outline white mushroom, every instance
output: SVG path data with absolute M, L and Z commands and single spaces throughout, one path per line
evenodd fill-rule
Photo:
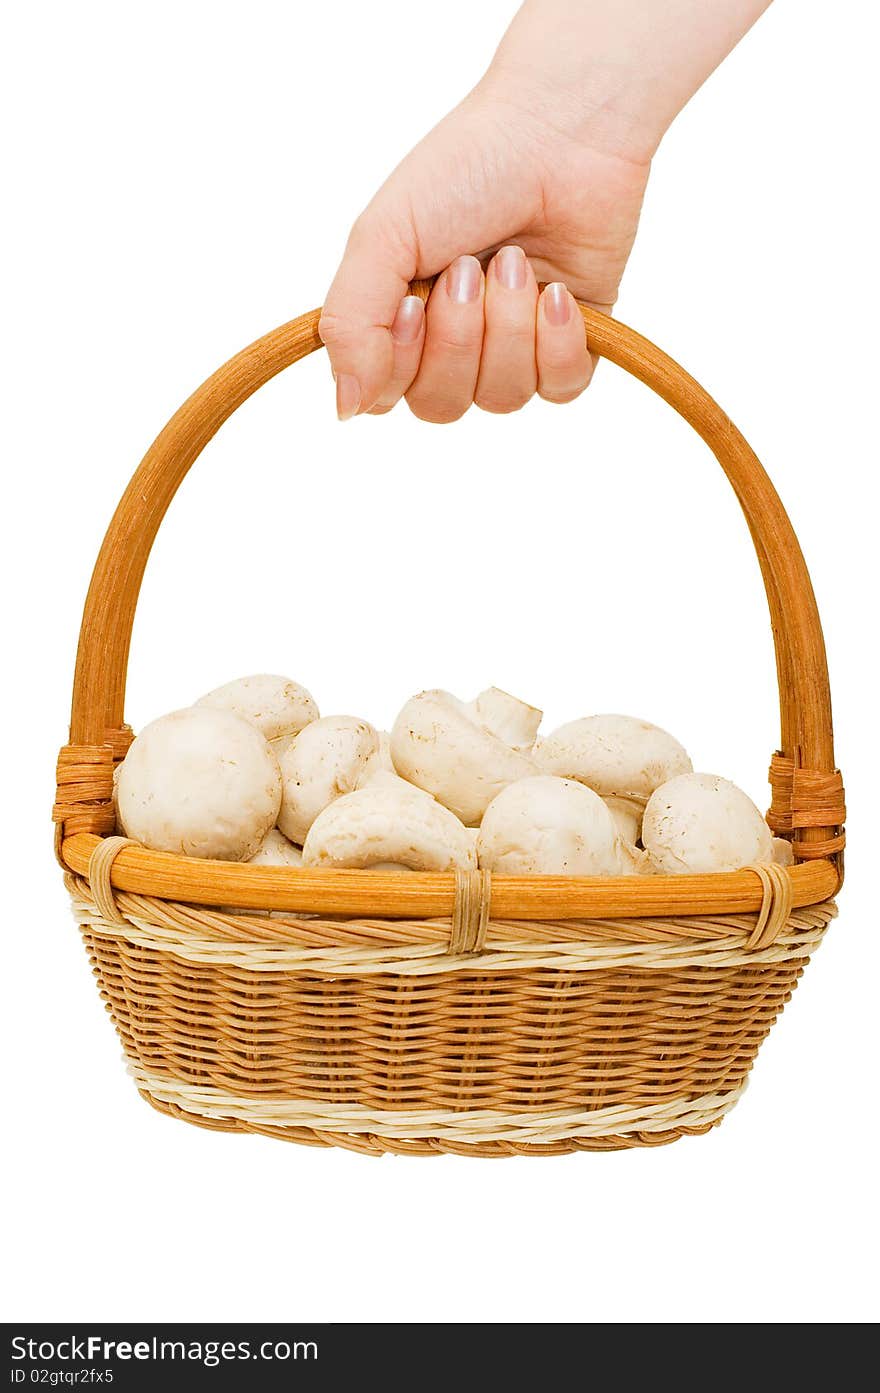
M 118 762 L 114 767 L 112 777 L 112 787 L 111 800 L 116 822 L 116 828 L 117 832 L 121 832 L 121 823 L 119 815 L 118 794 L 119 777 L 122 765 Z
M 383 865 L 426 871 L 471 870 L 477 868 L 473 840 L 468 831 L 451 812 L 422 791 L 406 786 L 403 781 L 389 777 L 335 800 L 314 820 L 303 848 L 303 865 L 310 866 L 368 868 Z
M 368 762 L 379 750 L 379 733 L 368 723 L 353 716 L 330 716 L 313 721 L 296 736 L 281 758 L 283 790 L 278 827 L 291 841 L 302 845 L 315 818 L 336 799 L 354 790 Z
M 117 787 L 118 818 L 125 834 L 150 848 L 202 858 L 243 861 L 253 855 L 276 820 L 281 800 L 281 777 L 277 759 L 256 727 L 231 712 L 198 707 L 168 714 L 147 726 L 132 744 L 121 767 Z
M 660 787 L 652 794 L 645 811 L 642 833 L 643 844 L 656 871 L 662 874 L 689 874 L 731 871 L 753 863 L 767 863 L 773 860 L 772 834 L 758 808 L 742 790 L 727 780 L 711 774 L 690 773 L 677 776 Z
M 616 825 L 619 834 L 623 840 L 634 846 L 640 839 L 644 808 L 643 804 L 633 799 L 614 796 L 606 796 L 603 800 L 611 813 Z
M 772 837 L 772 859 L 776 864 L 786 867 L 794 865 L 794 854 L 791 842 L 787 838 Z
M 543 741 L 535 756 L 543 771 L 582 782 L 601 795 L 633 799 L 644 804 L 656 788 L 676 776 L 693 770 L 690 758 L 677 740 L 661 728 L 639 719 L 620 715 L 598 715 L 577 720 L 562 726 Z
M 430 793 L 464 823 L 470 825 L 478 823 L 490 801 L 507 785 L 537 772 L 530 757 L 513 748 L 478 722 L 467 705 L 446 691 L 430 690 L 411 697 L 398 716 L 391 731 L 391 753 L 396 772 L 405 779 Z
M 377 731 L 378 743 L 377 749 L 367 760 L 358 778 L 358 787 L 364 787 L 378 776 L 388 774 L 396 777 L 396 773 L 391 756 L 390 743 L 390 733 L 385 731 Z
M 578 782 L 548 775 L 535 775 L 513 783 L 500 792 L 485 811 L 477 840 L 479 865 L 498 873 L 516 875 L 542 874 L 595 876 L 632 874 L 635 868 L 623 848 L 611 813 L 597 794 Z
M 466 704 L 466 709 L 483 728 L 499 738 L 504 744 L 522 753 L 530 753 L 534 747 L 543 712 L 527 704 L 498 688 L 492 687 L 483 692 L 471 702 Z
M 400 791 L 417 793 L 434 801 L 431 795 L 401 777 L 396 773 L 383 768 L 378 768 L 369 773 L 368 776 L 359 778 L 356 787 L 358 789 L 375 786 L 396 788 Z
M 232 681 L 204 695 L 196 702 L 196 706 L 231 711 L 255 725 L 272 745 L 274 751 L 279 758 L 300 730 L 319 717 L 318 707 L 310 693 L 298 683 L 282 676 L 266 674 L 256 674 Z
M 646 852 L 637 845 L 641 837 L 644 804 L 637 800 L 612 796 L 602 798 L 614 820 L 620 840 L 622 854 L 631 871 L 637 874 L 650 874 L 655 872 Z
M 286 838 L 276 827 L 270 830 L 257 851 L 249 860 L 248 864 L 255 865 L 298 867 L 302 865 L 302 850 Z

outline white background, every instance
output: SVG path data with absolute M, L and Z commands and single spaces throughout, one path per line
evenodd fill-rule
M 4 993 L 8 1318 L 661 1321 L 859 1321 L 875 1317 L 877 1065 L 876 602 L 876 20 L 865 5 L 776 5 L 680 118 L 660 151 L 618 313 L 679 358 L 716 394 L 766 462 L 797 527 L 822 605 L 850 813 L 848 876 L 839 920 L 763 1050 L 744 1101 L 718 1131 L 665 1149 L 545 1160 L 370 1159 L 197 1130 L 158 1116 L 137 1097 L 100 1004 L 51 854 L 52 767 L 65 730 L 78 621 L 92 563 L 111 510 L 149 440 L 196 383 L 257 334 L 321 301 L 352 219 L 396 160 L 480 76 L 513 5 L 449 0 L 436 12 L 410 3 L 100 3 L 19 5 L 4 56 L 4 353 L 5 603 Z M 411 691 L 440 684 L 467 696 L 493 682 L 545 707 L 548 727 L 593 710 L 631 710 L 674 730 L 700 766 L 742 782 L 763 806 L 776 726 L 769 628 L 745 526 L 715 461 L 665 405 L 606 365 L 581 403 L 431 428 L 406 414 L 336 425 L 327 365 L 320 354 L 269 385 L 230 421 L 183 486 L 155 548 L 136 625 L 127 714 L 135 727 L 241 672 L 285 671 L 312 688 L 324 712 L 352 711 L 385 726 Z

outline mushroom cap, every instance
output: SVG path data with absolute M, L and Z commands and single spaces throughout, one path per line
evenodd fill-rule
M 522 875 L 536 874 L 597 876 L 633 874 L 634 866 L 622 853 L 614 818 L 599 795 L 578 782 L 549 775 L 532 775 L 508 786 L 497 795 L 485 812 L 477 839 L 479 866 L 501 874 Z
M 540 709 L 531 706 L 499 688 L 491 687 L 481 693 L 471 702 L 466 704 L 466 709 L 478 723 L 510 747 L 522 753 L 532 752 L 543 713 Z
M 471 870 L 477 868 L 473 840 L 468 831 L 451 812 L 424 792 L 408 786 L 401 780 L 388 777 L 335 800 L 314 820 L 303 848 L 303 864 L 309 866 L 368 868 L 380 865 L 404 866 L 412 870 L 445 871 L 457 868 Z
M 194 707 L 168 714 L 147 726 L 133 742 L 120 769 L 117 786 L 118 817 L 125 834 L 150 848 L 202 858 L 243 861 L 254 854 L 275 822 L 281 802 L 281 776 L 277 760 L 257 728 L 230 711 Z
M 114 765 L 112 777 L 112 784 L 111 801 L 116 821 L 116 828 L 117 832 L 121 830 L 121 825 L 119 816 L 118 793 L 119 778 L 121 769 L 121 762 Z
M 378 732 L 367 722 L 352 716 L 329 716 L 311 722 L 297 735 L 281 758 L 282 796 L 278 825 L 283 834 L 297 844 L 303 844 L 314 819 L 333 801 L 355 789 L 366 765 L 379 748 Z
M 434 689 L 420 693 L 409 700 L 398 715 L 391 732 L 391 753 L 396 772 L 406 780 L 431 794 L 465 824 L 477 824 L 492 800 L 506 785 L 535 773 L 537 768 L 530 757 L 512 748 L 476 721 L 466 705 L 448 692 Z
M 600 795 L 633 798 L 645 802 L 657 787 L 678 775 L 692 771 L 692 764 L 686 751 L 674 737 L 663 729 L 641 719 L 619 715 L 596 715 L 571 722 L 559 728 L 542 741 L 536 757 L 542 770 L 586 784 Z
M 268 741 L 269 745 L 279 762 L 299 732 L 292 731 L 283 735 Z
M 300 867 L 302 863 L 302 852 L 300 847 L 293 844 L 276 827 L 269 831 L 255 854 L 249 858 L 249 864 L 290 867 Z
M 640 840 L 644 809 L 644 805 L 635 799 L 612 796 L 604 796 L 603 800 L 611 813 L 619 834 L 623 840 L 634 846 Z
M 772 834 L 759 810 L 745 792 L 726 779 L 707 773 L 689 773 L 677 776 L 657 789 L 648 802 L 643 820 L 642 841 L 655 868 L 664 874 L 694 874 L 732 871 L 754 863 L 767 863 L 773 860 Z
M 268 741 L 288 741 L 307 725 L 319 717 L 319 710 L 311 694 L 299 684 L 286 677 L 268 674 L 256 674 L 234 680 L 211 691 L 198 699 L 196 706 L 231 711 L 255 725 Z M 283 745 L 274 751 L 279 757 L 283 752 Z
M 386 774 L 397 778 L 391 755 L 390 744 L 390 733 L 385 731 L 377 731 L 378 745 L 374 753 L 370 755 L 359 776 L 358 787 L 364 787 L 376 778 Z

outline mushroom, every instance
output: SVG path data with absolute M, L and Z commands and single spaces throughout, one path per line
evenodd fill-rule
M 332 802 L 313 822 L 303 848 L 303 864 L 307 866 L 370 868 L 381 866 L 425 871 L 474 870 L 477 864 L 472 835 L 450 811 L 421 790 L 407 786 L 402 780 L 389 776 Z
M 661 874 L 693 874 L 731 871 L 753 863 L 767 863 L 773 860 L 773 840 L 769 827 L 751 799 L 734 784 L 718 776 L 702 773 L 686 773 L 671 779 L 653 793 L 646 807 L 643 823 L 642 840 L 654 869 Z
M 635 799 L 613 796 L 606 796 L 603 800 L 611 813 L 617 827 L 618 832 L 622 839 L 634 846 L 640 840 L 644 805 Z
M 300 867 L 302 863 L 302 849 L 290 841 L 276 827 L 269 831 L 255 854 L 249 858 L 248 864 L 289 867 Z
M 530 753 L 534 747 L 543 712 L 525 703 L 499 688 L 491 687 L 483 692 L 471 702 L 466 704 L 466 708 L 476 722 L 511 748 L 522 753 Z
M 364 787 L 378 776 L 386 774 L 397 777 L 391 756 L 390 743 L 390 733 L 385 731 L 377 731 L 378 745 L 374 753 L 369 756 L 358 778 L 358 787 Z
M 254 726 L 230 711 L 193 707 L 168 714 L 147 726 L 133 742 L 120 769 L 117 786 L 118 819 L 125 834 L 152 849 L 211 859 L 245 861 L 254 854 L 277 819 L 281 800 L 281 778 L 278 761 L 264 738 Z
M 298 683 L 282 676 L 266 674 L 256 674 L 235 680 L 215 689 L 198 699 L 195 706 L 232 711 L 257 727 L 268 741 L 279 758 L 300 730 L 319 717 L 318 707 L 310 693 Z
M 278 825 L 283 834 L 296 844 L 302 844 L 315 818 L 334 800 L 354 790 L 368 762 L 379 750 L 379 734 L 369 723 L 353 716 L 330 716 L 313 721 L 296 736 L 281 758 L 281 770 L 283 789 Z
M 391 753 L 396 772 L 406 780 L 431 794 L 467 825 L 477 824 L 491 801 L 507 785 L 537 772 L 531 757 L 512 747 L 475 719 L 472 709 L 448 692 L 436 689 L 423 692 L 411 698 L 398 715 L 391 732 Z
M 114 765 L 112 776 L 112 782 L 111 801 L 116 822 L 116 828 L 117 832 L 121 831 L 121 822 L 119 814 L 118 794 L 119 778 L 122 765 L 121 762 Z
M 788 867 L 794 865 L 794 854 L 791 842 L 787 838 L 772 837 L 772 861 L 781 866 Z
M 494 798 L 484 815 L 476 842 L 480 866 L 498 873 L 516 875 L 626 875 L 634 873 L 635 866 L 623 847 L 612 815 L 598 794 L 580 783 L 550 775 L 532 775 L 509 785 Z
M 671 734 L 641 719 L 618 715 L 596 715 L 571 722 L 559 728 L 542 742 L 536 756 L 541 770 L 583 783 L 604 797 L 628 798 L 644 805 L 655 789 L 675 776 L 692 771 L 692 764 L 685 750 Z

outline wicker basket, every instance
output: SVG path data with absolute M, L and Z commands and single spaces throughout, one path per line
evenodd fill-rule
M 834 764 L 829 691 L 823 637 L 808 573 L 787 515 L 757 458 L 721 409 L 676 363 L 625 326 L 582 306 L 590 347 L 652 387 L 691 424 L 720 460 L 747 517 L 767 592 L 776 652 L 781 712 L 781 748 L 771 761 L 771 827 L 794 842 L 795 865 L 689 877 L 585 878 L 383 873 L 261 867 L 187 859 L 151 851 L 115 836 L 111 778 L 132 737 L 122 717 L 127 658 L 138 593 L 153 539 L 178 486 L 203 447 L 236 408 L 277 373 L 320 347 L 316 311 L 267 335 L 227 363 L 183 405 L 151 447 L 122 498 L 102 546 L 87 599 L 77 659 L 70 739 L 59 758 L 55 843 L 96 977 L 141 1094 L 158 1109 L 199 1125 L 376 1153 L 544 1154 L 659 1144 L 709 1130 L 737 1102 L 758 1049 L 829 923 L 841 877 L 843 788 Z

